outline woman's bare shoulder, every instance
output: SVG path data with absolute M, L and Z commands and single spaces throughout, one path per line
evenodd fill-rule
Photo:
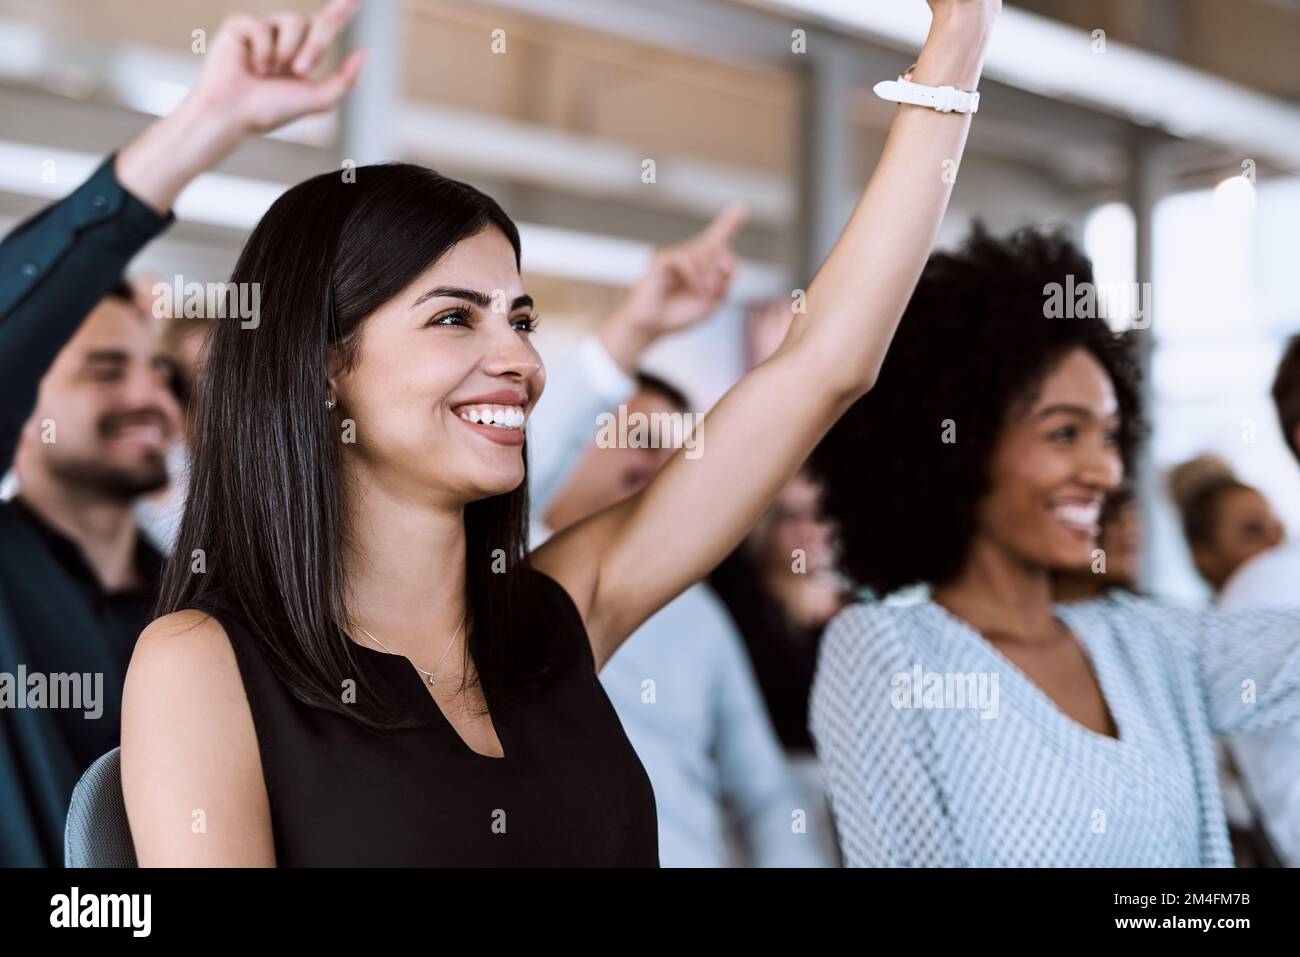
M 143 864 L 255 864 L 273 862 L 269 808 L 255 726 L 234 651 L 221 621 L 202 611 L 187 609 L 156 618 L 138 638 L 127 676 L 122 709 L 122 776 L 128 814 L 139 859 Z M 202 812 L 205 828 L 195 830 L 193 817 Z

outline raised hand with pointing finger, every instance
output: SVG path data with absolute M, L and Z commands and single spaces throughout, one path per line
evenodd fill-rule
M 608 352 L 626 371 L 635 369 L 637 356 L 654 341 L 665 334 L 682 330 L 709 317 L 725 300 L 739 264 L 732 246 L 747 218 L 747 211 L 739 204 L 731 204 L 719 213 L 704 230 L 683 242 L 655 250 L 646 270 L 634 285 L 617 310 L 601 328 L 599 335 Z

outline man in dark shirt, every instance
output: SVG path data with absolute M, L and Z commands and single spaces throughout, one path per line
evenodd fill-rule
M 165 453 L 180 431 L 181 411 L 171 387 L 172 363 L 126 289 L 116 289 L 103 299 L 60 352 L 40 384 L 36 408 L 21 435 L 16 462 L 20 496 L 0 506 L 0 597 L 7 619 L 0 633 L 0 669 L 12 677 L 9 698 L 0 692 L 2 747 L 27 771 L 0 784 L 4 810 L 3 845 L 7 856 L 18 844 L 48 860 L 60 846 L 40 847 L 59 835 L 66 806 L 65 784 L 118 742 L 122 686 L 132 647 L 156 600 L 162 557 L 138 532 L 132 509 L 136 497 L 166 485 Z M 53 688 L 78 688 L 69 700 L 53 700 Z M 46 682 L 48 700 L 36 699 L 32 681 Z M 17 801 L 16 788 L 23 789 L 27 800 Z
M 322 81 L 307 79 L 357 6 L 357 0 L 332 0 L 316 17 L 238 15 L 227 20 L 211 43 L 198 83 L 175 112 L 153 124 L 73 193 L 15 229 L 0 245 L 0 473 L 15 466 L 20 490 L 17 500 L 0 505 L 0 866 L 61 865 L 64 822 L 73 785 L 91 762 L 117 744 L 123 678 L 135 639 L 151 618 L 161 561 L 136 528 L 132 504 L 138 496 L 166 482 L 163 452 L 180 427 L 160 344 L 139 315 L 119 297 L 107 297 L 133 256 L 172 220 L 170 208 L 183 187 L 254 133 L 268 131 L 303 115 L 335 107 L 355 81 L 364 60 L 359 50 Z

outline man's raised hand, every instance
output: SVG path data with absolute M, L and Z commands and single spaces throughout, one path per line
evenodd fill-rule
M 311 19 L 291 12 L 265 16 L 237 14 L 224 21 L 209 48 L 197 84 L 173 113 L 154 123 L 119 153 L 114 167 L 119 181 L 128 191 L 160 213 L 169 210 L 182 189 L 199 174 L 211 168 L 250 135 L 270 131 L 300 117 L 336 107 L 355 82 L 365 61 L 365 50 L 352 51 L 332 73 L 316 81 L 309 77 L 360 5 L 360 0 L 331 0 Z
M 241 133 L 267 132 L 304 115 L 325 111 L 336 106 L 356 81 L 366 58 L 366 50 L 352 51 L 332 73 L 316 81 L 309 77 L 360 5 L 360 0 L 331 0 L 311 19 L 290 11 L 265 17 L 243 13 L 231 16 L 222 25 L 209 50 L 193 96 L 202 107 L 226 119 Z

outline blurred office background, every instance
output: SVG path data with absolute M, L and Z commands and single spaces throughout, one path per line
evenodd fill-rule
M 753 217 L 738 246 L 745 262 L 734 300 L 714 321 L 651 352 L 647 365 L 685 386 L 700 409 L 714 401 L 743 368 L 746 310 L 752 303 L 805 286 L 877 159 L 894 108 L 871 95 L 871 85 L 905 70 L 923 38 L 929 13 L 918 0 L 370 0 L 354 25 L 352 42 L 372 48 L 367 70 L 345 109 L 249 144 L 189 190 L 177 208 L 179 224 L 140 256 L 133 271 L 202 282 L 227 278 L 247 230 L 285 186 L 352 161 L 413 160 L 470 181 L 494 195 L 522 226 L 526 285 L 541 305 L 540 349 L 558 359 L 608 310 L 639 271 L 651 245 L 684 239 L 730 199 L 744 200 Z M 1168 466 L 1200 451 L 1217 451 L 1270 497 L 1294 534 L 1300 534 L 1300 473 L 1281 440 L 1266 392 L 1283 342 L 1300 321 L 1300 0 L 1027 0 L 1008 4 L 987 66 L 982 107 L 941 242 L 955 243 L 975 216 L 1001 231 L 1029 222 L 1060 222 L 1078 231 L 1106 283 L 1151 282 L 1149 391 L 1155 433 L 1142 491 L 1148 526 L 1145 585 L 1158 594 L 1195 600 L 1202 593 L 1161 486 Z M 223 16 L 236 10 L 316 9 L 312 0 L 0 0 L 0 228 L 5 229 L 73 187 L 107 153 L 179 101 L 200 67 L 195 30 L 211 39 Z M 654 160 L 655 182 L 643 182 L 644 161 Z

